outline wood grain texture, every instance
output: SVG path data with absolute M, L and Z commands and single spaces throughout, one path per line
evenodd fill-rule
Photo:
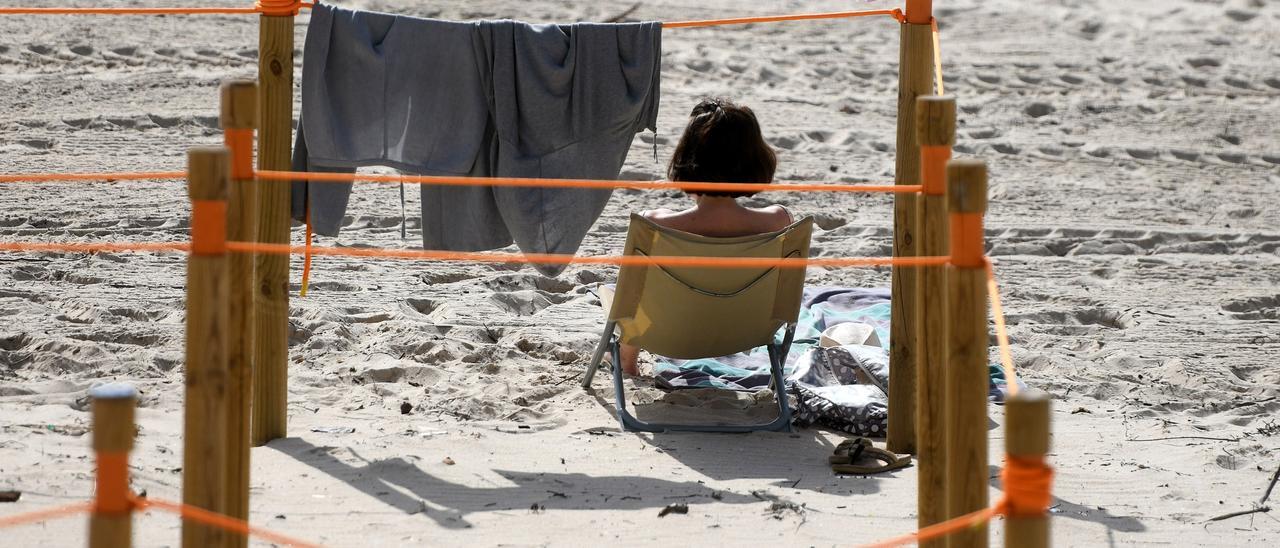
M 92 406 L 93 420 L 92 447 L 96 453 L 127 453 L 133 448 L 135 435 L 135 420 L 136 396 L 131 395 L 126 397 L 102 398 L 94 396 Z M 112 548 L 131 545 L 132 533 L 132 513 L 117 514 L 95 513 L 89 516 L 89 548 Z M 125 490 L 128 482 L 126 467 L 125 475 L 121 480 L 125 482 Z
M 988 507 L 989 486 L 987 416 L 987 347 L 986 279 L 984 269 L 948 267 L 949 287 L 948 365 L 945 387 L 947 395 L 946 425 L 947 509 L 948 519 Z M 953 548 L 982 548 L 988 545 L 987 525 L 950 535 L 949 546 Z
M 228 375 L 226 415 L 227 437 L 225 445 L 226 479 L 226 514 L 247 521 L 249 510 L 250 452 L 250 407 L 252 395 L 253 349 L 253 256 L 245 253 L 232 253 L 227 257 L 228 289 Z M 224 130 L 252 130 L 257 125 L 257 84 L 250 80 L 224 82 L 222 87 L 221 122 Z M 228 239 L 234 241 L 253 241 L 256 237 L 256 194 L 254 190 L 254 179 L 232 179 L 228 189 Z M 230 534 L 228 544 L 237 547 L 247 546 L 247 537 Z M 232 155 L 253 155 L 252 147 L 242 151 L 232 148 Z
M 954 144 L 955 140 L 956 118 L 956 102 L 954 97 L 929 95 L 917 98 L 917 107 L 916 126 L 918 145 L 923 146 L 949 146 Z
M 186 329 L 186 384 L 183 471 L 183 503 L 219 513 L 225 512 L 225 455 L 227 379 L 227 301 L 228 297 L 227 258 L 225 253 L 216 255 L 188 255 Z M 194 148 L 189 154 L 189 188 L 192 200 L 226 200 L 229 171 L 229 152 L 223 147 Z M 183 547 L 221 546 L 226 537 L 222 530 L 185 520 L 182 529 Z M 193 227 L 193 236 L 200 233 Z
M 1051 439 L 1051 402 L 1047 395 L 1040 393 L 1030 394 L 1022 392 L 1007 399 L 1005 406 L 1005 419 L 1006 453 L 1014 456 L 1043 458 L 1050 451 Z M 1004 521 L 1005 545 L 1031 548 L 1047 548 L 1050 544 L 1050 516 L 1046 514 L 1039 516 L 1010 516 Z
M 948 323 L 946 266 L 922 268 L 919 274 L 919 298 L 921 313 L 917 319 L 919 337 L 917 381 L 918 520 L 921 527 L 946 520 L 946 443 L 945 432 L 947 349 Z M 949 252 L 949 227 L 946 195 L 922 195 L 921 200 L 922 225 L 920 233 L 921 254 L 933 256 L 946 256 Z M 946 545 L 944 540 L 937 539 L 920 543 L 925 547 Z
M 911 268 L 895 268 L 892 273 L 890 367 L 894 372 L 894 382 L 890 383 L 887 449 L 899 453 L 916 453 L 916 346 L 915 317 L 918 313 L 916 270 Z M 932 82 L 932 36 L 930 25 L 903 24 L 901 34 L 895 182 L 901 185 L 920 185 L 920 151 L 916 135 L 916 98 L 930 93 Z M 919 204 L 914 194 L 896 194 L 894 211 L 894 255 L 898 257 L 918 256 L 917 232 L 919 220 Z
M 254 363 L 251 438 L 254 446 L 285 437 L 287 432 L 288 287 L 289 257 L 281 255 L 256 255 L 255 263 L 254 339 L 253 343 Z M 292 126 L 293 62 L 293 17 L 261 16 L 260 21 L 259 71 L 259 115 L 258 168 L 262 170 L 287 170 L 290 166 Z M 285 181 L 262 181 L 257 186 L 257 242 L 282 244 L 289 242 L 290 212 L 289 182 Z

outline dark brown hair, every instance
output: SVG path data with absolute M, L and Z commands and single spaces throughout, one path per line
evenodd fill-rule
M 676 148 L 668 169 L 668 178 L 673 181 L 698 182 L 772 183 L 777 163 L 775 152 L 764 140 L 757 118 L 750 108 L 737 105 L 725 99 L 708 99 L 702 101 L 693 109 L 690 120 Z M 722 192 L 700 191 L 689 194 L 738 197 L 751 196 L 752 192 Z

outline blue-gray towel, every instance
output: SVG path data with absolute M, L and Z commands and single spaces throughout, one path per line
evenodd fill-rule
M 381 165 L 416 174 L 472 176 L 614 179 L 618 176 L 635 133 L 656 127 L 659 99 L 661 48 L 661 23 L 538 25 L 509 21 L 451 22 L 359 11 L 319 4 L 313 9 L 304 51 L 301 116 L 293 160 L 294 170 L 351 172 L 355 167 Z M 494 187 L 449 187 L 422 185 L 422 242 L 427 249 L 476 251 L 501 248 L 514 243 L 525 253 L 574 253 L 612 194 L 607 190 Z M 293 189 L 293 218 L 305 221 L 308 202 L 315 232 L 334 237 L 342 226 L 351 184 L 296 182 Z M 558 275 L 564 265 L 538 265 L 543 274 Z

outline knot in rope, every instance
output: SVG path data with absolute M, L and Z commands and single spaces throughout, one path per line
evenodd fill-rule
M 999 504 L 1000 513 L 1012 517 L 1038 517 L 1046 514 L 1052 501 L 1052 487 L 1053 469 L 1046 464 L 1042 456 L 1030 457 L 1019 457 L 1007 454 L 1005 467 L 1002 473 L 1002 482 L 1005 493 L 1004 499 Z
M 303 0 L 256 0 L 255 7 L 258 11 L 264 15 L 273 16 L 296 16 L 304 5 Z
M 892 17 L 901 24 L 907 23 L 907 19 L 905 14 L 900 8 L 896 8 L 892 10 L 891 17 Z

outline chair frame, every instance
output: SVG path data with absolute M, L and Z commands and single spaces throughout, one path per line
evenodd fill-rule
M 622 428 L 627 431 L 660 432 L 672 431 L 741 433 L 757 431 L 770 431 L 791 432 L 791 412 L 785 387 L 784 366 L 792 344 L 797 324 L 793 322 L 786 325 L 782 344 L 770 342 L 767 346 L 771 364 L 771 383 L 779 413 L 776 419 L 767 423 L 739 425 L 707 424 L 683 424 L 653 423 L 640 420 L 627 411 L 623 372 L 621 367 L 620 350 L 621 343 L 616 331 L 616 321 L 608 321 L 586 372 L 582 384 L 583 388 L 590 390 L 593 379 L 606 350 L 611 354 L 612 369 L 618 419 Z

